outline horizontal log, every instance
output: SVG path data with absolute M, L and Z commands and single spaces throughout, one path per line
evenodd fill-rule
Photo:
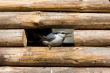
M 73 67 L 44 67 L 46 68 L 42 67 L 0 67 L 0 73 L 37 73 L 35 72 L 40 73 L 109 73 L 110 72 L 110 68 L 103 68 L 105 67 L 99 68 L 101 67 L 95 68 L 88 67 L 82 68 L 84 67 L 79 68 Z
M 100 0 L 102 1 L 98 0 L 30 0 L 32 1 L 28 0 L 21 0 L 23 1 L 15 0 L 0 0 L 0 11 L 34 11 L 38 10 L 49 11 L 69 11 L 84 12 L 110 12 L 110 1 L 108 0 Z
M 75 46 L 97 46 L 101 47 L 101 46 L 105 47 L 106 46 L 110 46 L 110 33 L 109 35 L 110 31 L 108 30 L 74 30 L 73 35 L 73 39 Z
M 16 30 L 12 29 L 8 29 L 10 30 L 0 30 L 0 46 L 4 47 L 2 46 L 6 47 L 9 46 L 7 47 L 12 47 L 15 46 L 13 47 L 18 46 L 20 47 L 21 46 L 26 46 L 27 45 L 27 41 L 25 31 L 22 29 L 14 29 Z
M 53 12 L 25 12 L 27 13 L 23 12 L 25 13 L 21 12 L 22 13 L 18 12 L 8 12 L 6 13 L 0 12 L 0 28 L 24 28 L 28 29 L 37 28 L 48 28 L 46 27 L 51 28 L 51 27 L 54 28 L 67 28 L 82 29 L 110 29 L 110 14 L 108 13 L 104 14 L 106 13 L 65 13 L 61 12 L 63 13 Z
M 1 47 L 0 50 L 0 65 L 3 66 L 44 66 L 42 67 L 47 66 L 110 66 L 110 47 L 52 47 L 51 51 L 48 47 L 32 47 L 16 48 L 6 48 Z

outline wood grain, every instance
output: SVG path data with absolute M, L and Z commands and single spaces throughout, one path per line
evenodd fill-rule
M 0 11 L 34 11 L 38 10 L 47 11 L 68 11 L 83 12 L 110 12 L 110 1 L 108 0 L 100 0 L 102 1 L 98 0 L 30 0 L 32 1 L 28 0 L 21 0 L 23 1 L 15 0 L 0 0 Z
M 52 47 L 51 51 L 48 47 L 29 47 L 19 48 L 21 47 L 15 48 L 6 48 L 1 47 L 0 50 L 0 65 L 3 66 L 44 66 L 42 67 L 51 66 L 59 66 L 57 67 L 66 66 L 70 66 L 68 67 L 75 66 L 98 66 L 102 67 L 103 66 L 108 66 L 106 67 L 110 66 L 110 47 Z
M 93 67 L 95 68 L 87 67 L 79 67 L 81 68 L 75 67 L 0 67 L 0 73 L 37 73 L 35 72 L 40 73 L 53 73 L 51 72 L 56 73 L 109 73 L 110 72 L 110 68 L 108 67 L 109 68 L 100 67 L 102 68 L 98 67 Z
M 101 47 L 102 46 L 103 47 L 110 46 L 110 33 L 109 35 L 110 31 L 108 30 L 74 30 L 73 35 L 73 39 L 75 46 L 96 46 L 97 48 L 97 46 Z
M 3 13 L 5 12 L 0 12 L 0 27 L 1 29 L 6 28 L 23 28 L 28 29 L 43 28 L 67 28 L 82 29 L 110 29 L 110 14 L 108 13 L 73 13 L 57 12 L 25 12 L 27 13 L 23 12 L 25 13 L 21 12 L 9 12 L 5 13 L 7 12 Z
M 26 46 L 27 45 L 27 41 L 25 31 L 22 29 L 14 29 L 16 30 L 12 29 L 6 29 L 8 30 L 3 29 L 5 30 L 0 30 L 0 46 L 3 47 L 15 47 L 20 46 L 18 47 L 22 46 Z

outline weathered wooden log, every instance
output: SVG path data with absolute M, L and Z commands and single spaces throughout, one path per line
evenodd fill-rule
M 0 67 L 0 73 L 37 73 L 35 72 L 40 73 L 109 73 L 110 72 L 110 68 L 109 67 L 107 68 L 102 67 L 102 68 L 99 67 L 95 68 L 87 67 L 83 68 L 83 67 L 78 68 L 74 67 Z
M 26 14 L 22 12 L 21 13 L 19 12 L 20 13 L 16 12 L 6 12 L 8 13 L 4 12 L 6 13 L 1 12 L 0 15 L 0 28 L 24 28 L 28 29 L 31 28 L 29 29 L 36 28 L 48 28 L 46 27 L 51 28 L 51 27 L 56 28 L 56 27 L 59 28 L 61 27 L 64 28 L 62 27 L 67 28 L 82 29 L 110 29 L 110 14 L 100 13 L 59 13 L 55 12 L 57 13 L 53 12 L 26 12 Z
M 18 47 L 22 46 L 26 46 L 27 45 L 27 41 L 25 31 L 22 29 L 14 29 L 16 30 L 12 29 L 14 30 L 10 29 L 8 30 L 0 30 L 0 46 L 4 47 L 3 46 L 5 47 L 10 46 L 8 47 L 16 46 L 20 46 Z
M 84 12 L 110 12 L 110 1 L 108 0 L 100 0 L 102 1 L 98 0 L 30 0 L 32 1 L 28 0 L 21 0 L 23 1 L 15 0 L 0 0 L 0 11 L 31 11 L 35 10 L 33 11 L 37 10 L 50 11 L 69 11 Z
M 52 47 L 51 51 L 48 47 L 33 47 L 17 48 L 2 48 L 4 47 L 0 48 L 0 65 L 3 66 L 110 66 L 110 47 L 73 47 L 75 48 L 71 47 Z
M 99 46 L 99 47 L 101 46 L 105 47 L 106 46 L 110 46 L 110 33 L 109 35 L 110 31 L 108 30 L 74 30 L 73 35 L 73 39 L 75 46 Z

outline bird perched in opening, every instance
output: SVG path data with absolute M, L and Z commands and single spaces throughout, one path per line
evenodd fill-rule
M 54 32 L 47 35 L 48 36 L 43 36 L 42 35 L 41 40 L 43 44 L 48 46 L 49 48 L 50 50 L 52 46 L 58 46 L 62 45 L 63 41 L 64 41 L 68 34 L 71 34 L 64 31 L 57 31 L 59 32 Z

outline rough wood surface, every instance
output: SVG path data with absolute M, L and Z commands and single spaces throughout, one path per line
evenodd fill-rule
M 94 68 L 88 67 L 83 68 L 83 67 L 78 68 L 74 67 L 0 67 L 0 73 L 109 73 L 110 72 L 110 68 L 109 67 L 107 68 L 101 67 L 103 68 L 98 67 Z
M 21 12 L 8 12 L 6 13 L 0 12 L 0 28 L 24 28 L 28 29 L 37 28 L 46 28 L 46 27 L 50 28 L 52 27 L 57 28 L 55 27 L 60 28 L 60 27 L 64 28 L 62 27 L 67 28 L 82 29 L 110 29 L 110 14 L 108 13 L 104 14 L 106 13 L 67 13 L 61 12 L 63 13 L 58 12 L 60 13 L 56 12 L 25 12 L 27 13 L 23 12 L 25 13 Z
M 6 30 L 0 30 L 0 46 L 4 47 L 2 46 L 7 47 L 7 46 L 9 47 L 16 46 L 20 46 L 18 47 L 22 46 L 26 46 L 27 45 L 27 41 L 25 31 L 22 29 L 14 29 L 16 30 L 12 29 L 8 29 Z
M 110 1 L 108 0 L 100 0 L 102 1 L 98 0 L 30 0 L 32 1 L 28 0 L 20 0 L 22 1 L 16 0 L 0 0 L 0 11 L 31 11 L 35 10 L 33 11 L 37 10 L 50 11 L 69 11 L 84 12 L 110 12 Z
M 3 65 L 6 66 L 44 66 L 42 67 L 47 66 L 110 66 L 110 47 L 53 47 L 51 50 L 47 47 L 34 47 L 18 48 L 6 48 L 1 47 L 0 50 L 0 65 L 3 66 Z
M 105 47 L 106 46 L 110 46 L 110 33 L 109 35 L 110 31 L 108 30 L 74 30 L 73 35 L 73 39 L 75 46 L 99 46 L 99 47 L 101 46 Z

